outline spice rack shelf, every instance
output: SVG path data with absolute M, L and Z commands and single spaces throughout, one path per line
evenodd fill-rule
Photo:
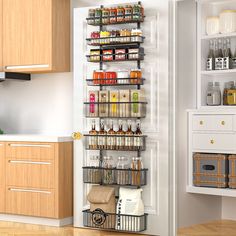
M 100 17 L 86 18 L 87 22 L 88 25 L 95 26 L 103 26 L 112 25 L 127 24 L 140 23 L 144 22 L 144 20 L 145 16 L 138 14 L 134 14 L 130 15 L 124 15 L 124 19 L 126 17 L 134 17 L 134 16 L 140 19 L 133 19 L 125 21 L 118 21 L 110 23 L 111 22 L 107 23 L 104 23 L 102 22 L 108 20 L 113 17 L 107 16 L 109 17 Z M 96 22 L 96 20 L 98 21 L 100 22 Z M 91 21 L 95 21 L 94 23 Z
M 83 211 L 83 220 L 84 226 L 89 227 L 102 229 L 129 232 L 141 232 L 146 230 L 147 226 L 147 216 L 149 215 L 145 214 L 140 216 L 133 215 L 129 215 L 110 213 L 106 213 L 101 210 L 90 211 L 89 209 Z
M 87 85 L 90 86 L 136 86 L 143 85 L 145 80 L 145 78 L 114 78 L 110 79 L 104 78 L 100 78 L 102 79 L 87 79 Z
M 146 140 L 147 136 L 145 135 L 118 135 L 119 134 L 113 135 L 98 135 L 84 134 L 86 149 L 89 150 L 101 150 L 122 151 L 145 151 L 146 147 Z M 102 139 L 102 143 L 105 143 L 105 145 L 99 145 L 99 139 Z M 117 143 L 122 143 L 122 146 L 118 146 Z M 129 145 L 124 144 L 127 142 Z M 109 143 L 114 143 L 110 145 L 109 144 Z
M 111 185 L 128 186 L 133 186 L 138 187 L 145 186 L 147 183 L 147 173 L 148 169 L 135 170 L 131 169 L 122 169 L 112 168 L 92 167 L 83 167 L 83 179 L 84 183 L 89 184 Z
M 86 117 L 93 118 L 99 117 L 102 118 L 145 118 L 146 114 L 146 108 L 147 102 L 85 102 L 84 104 L 86 112 Z
M 88 38 L 86 39 L 89 46 L 99 46 L 104 47 L 111 46 L 128 45 L 126 46 L 135 45 L 139 46 L 138 45 L 144 42 L 145 37 L 143 36 L 138 36 L 136 35 L 132 36 L 132 35 L 130 36 L 110 37 L 96 38 Z
M 117 54 L 111 53 L 113 54 L 108 54 L 90 55 L 86 55 L 88 63 L 89 62 L 97 63 L 102 62 L 113 62 L 130 61 L 140 61 L 144 60 L 145 53 L 129 53 Z M 124 56 L 126 57 L 123 59 L 114 59 L 117 57 L 121 58 L 119 57 Z M 112 59 L 103 59 L 109 56 L 112 56 Z M 134 57 L 135 55 L 135 59 Z

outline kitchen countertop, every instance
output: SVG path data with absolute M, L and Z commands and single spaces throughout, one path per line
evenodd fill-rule
M 27 142 L 68 142 L 73 141 L 72 137 L 68 135 L 69 136 L 64 135 L 64 136 L 44 135 L 36 134 L 37 135 L 31 134 L 2 134 L 4 135 L 0 135 L 0 141 L 4 142 L 4 141 Z

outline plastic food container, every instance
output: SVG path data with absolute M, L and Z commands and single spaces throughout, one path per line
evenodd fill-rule
M 219 17 L 207 17 L 206 26 L 206 31 L 207 35 L 212 35 L 219 34 L 220 31 L 219 26 Z
M 236 31 L 236 10 L 224 10 L 220 15 L 219 23 L 220 33 L 226 34 L 227 33 L 232 33 Z

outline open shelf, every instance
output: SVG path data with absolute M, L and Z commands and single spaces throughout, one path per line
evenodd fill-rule
M 226 38 L 231 38 L 236 37 L 236 32 L 234 33 L 222 34 L 210 35 L 206 35 L 202 36 L 202 40 L 209 40 L 213 39 Z
M 148 169 L 135 170 L 131 169 L 122 169 L 112 168 L 92 167 L 83 167 L 83 179 L 84 183 L 91 184 L 109 185 L 130 186 L 134 186 L 138 187 L 145 186 L 147 183 L 147 173 Z
M 203 75 L 214 76 L 219 75 L 223 75 L 236 74 L 236 69 L 230 69 L 228 70 L 219 70 L 205 71 L 201 71 L 202 76 Z
M 189 193 L 193 193 L 209 195 L 221 196 L 232 197 L 236 197 L 236 189 L 222 188 L 215 188 L 203 187 L 187 186 L 186 191 Z
M 140 216 L 133 215 L 129 215 L 110 213 L 106 213 L 101 210 L 102 209 L 98 209 L 94 211 L 86 210 L 83 211 L 83 222 L 85 227 L 104 229 L 108 230 L 112 230 L 130 232 L 141 232 L 146 230 L 147 226 L 147 216 L 149 215 L 145 214 Z

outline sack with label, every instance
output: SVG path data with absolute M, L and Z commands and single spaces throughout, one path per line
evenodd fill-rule
M 116 228 L 117 230 L 128 231 L 138 232 L 141 228 L 141 221 L 140 223 L 141 218 L 135 216 L 140 216 L 144 215 L 144 205 L 141 197 L 142 189 L 134 189 L 120 188 L 119 195 L 119 199 L 117 205 L 117 211 Z

